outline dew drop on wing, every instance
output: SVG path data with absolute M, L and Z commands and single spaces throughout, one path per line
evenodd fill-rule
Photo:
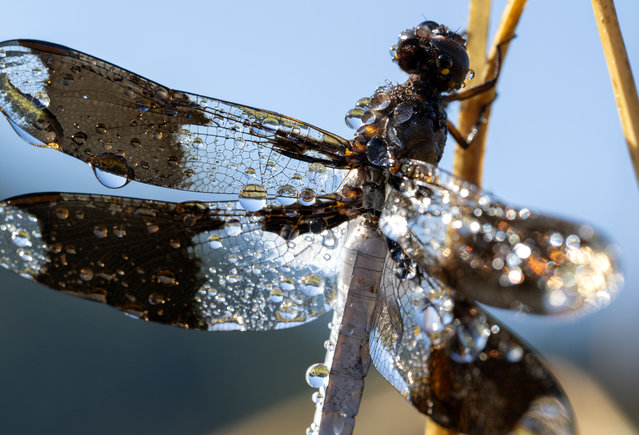
M 238 200 L 241 207 L 250 212 L 255 212 L 260 210 L 265 207 L 267 198 L 267 192 L 264 186 L 256 184 L 247 184 L 240 191 Z
M 306 380 L 309 386 L 313 388 L 320 388 L 326 386 L 330 370 L 329 370 L 327 366 L 321 363 L 317 363 L 312 365 L 307 369 L 306 376 Z
M 32 145 L 40 147 L 44 147 L 47 145 L 41 141 L 30 134 L 19 126 L 13 121 L 7 117 L 9 123 L 14 130 L 23 140 Z

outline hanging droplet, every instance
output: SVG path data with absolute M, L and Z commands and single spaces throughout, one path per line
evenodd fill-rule
M 129 167 L 124 157 L 109 153 L 105 153 L 93 159 L 91 163 L 94 173 L 98 180 L 105 186 L 111 188 L 120 188 L 127 184 L 130 180 L 132 178 L 133 172 Z
M 282 205 L 288 206 L 296 202 L 298 196 L 298 192 L 296 188 L 290 185 L 283 185 L 278 188 L 276 192 L 276 201 Z
M 393 112 L 393 118 L 396 123 L 399 124 L 403 123 L 407 121 L 412 117 L 413 113 L 413 107 L 411 104 L 404 102 L 400 102 L 395 108 Z
M 85 143 L 87 139 L 87 135 L 86 134 L 82 132 L 80 132 L 73 134 L 71 137 L 72 141 L 78 145 L 81 145 Z
M 329 368 L 325 365 L 321 363 L 317 363 L 312 365 L 307 369 L 306 374 L 306 380 L 309 386 L 313 388 L 319 388 L 327 386 L 328 379 L 330 372 Z
M 387 108 L 391 103 L 391 99 L 387 92 L 379 92 L 374 95 L 371 99 L 371 107 L 376 110 L 383 110 Z
M 154 282 L 165 285 L 177 285 L 178 283 L 176 279 L 175 274 L 171 271 L 167 269 L 160 269 L 155 272 L 152 278 Z
M 240 234 L 241 232 L 241 224 L 239 220 L 237 219 L 232 219 L 225 223 L 224 229 L 228 236 L 236 236 Z
M 324 281 L 319 275 L 313 274 L 307 274 L 303 276 L 300 282 L 301 286 L 300 289 L 305 295 L 309 297 L 313 297 L 323 293 L 324 291 Z
M 367 143 L 366 150 L 366 155 L 370 163 L 376 166 L 387 167 L 394 165 L 394 159 L 388 148 L 385 140 L 381 136 L 376 136 Z
M 12 232 L 11 236 L 12 242 L 15 245 L 22 248 L 32 246 L 28 232 L 27 232 L 23 230 L 21 231 L 16 231 Z
M 242 188 L 239 194 L 239 203 L 241 207 L 250 212 L 255 212 L 265 207 L 267 198 L 267 192 L 264 186 L 256 184 L 248 184 Z
M 371 125 L 376 121 L 377 117 L 376 113 L 374 111 L 370 110 L 366 110 L 363 114 L 361 118 L 363 125 Z
M 307 171 L 307 179 L 310 184 L 318 185 L 322 185 L 327 181 L 328 177 L 328 172 L 326 167 L 324 164 L 315 162 L 310 164 Z
M 218 249 L 223 246 L 222 245 L 222 240 L 220 236 L 218 235 L 211 235 L 208 240 L 209 246 L 213 249 Z
M 136 101 L 135 106 L 138 111 L 145 112 L 149 110 L 150 108 L 150 106 L 148 102 L 142 99 L 140 99 Z
M 105 134 L 107 133 L 107 129 L 105 125 L 101 123 L 97 124 L 96 125 L 96 133 L 101 134 Z
M 315 192 L 311 189 L 303 189 L 300 193 L 298 200 L 300 204 L 301 204 L 305 206 L 309 206 L 315 203 L 316 197 L 316 196 Z
M 466 80 L 472 80 L 475 76 L 475 71 L 472 69 L 468 69 L 466 75 Z
M 94 276 L 94 273 L 92 269 L 86 268 L 82 268 L 80 271 L 80 279 L 86 282 L 90 281 Z
M 108 231 L 106 226 L 104 225 L 95 225 L 93 229 L 93 232 L 96 237 L 101 238 L 105 238 L 107 235 Z

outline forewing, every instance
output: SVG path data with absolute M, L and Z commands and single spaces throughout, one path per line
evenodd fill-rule
M 439 280 L 426 274 L 418 266 L 407 277 L 403 266 L 394 261 L 388 256 L 382 277 L 370 335 L 370 353 L 377 370 L 415 407 L 441 425 L 456 432 L 474 434 L 498 434 L 509 433 L 519 426 L 533 433 L 574 433 L 572 415 L 569 403 L 553 377 L 528 347 L 474 304 L 450 298 L 451 290 Z
M 400 244 L 404 251 L 429 273 L 441 276 L 446 284 L 466 297 L 494 306 L 538 313 L 559 313 L 585 308 L 596 309 L 607 304 L 619 288 L 622 280 L 607 243 L 589 227 L 534 213 L 525 208 L 514 208 L 501 203 L 475 186 L 428 164 L 415 162 L 404 163 L 394 180 L 396 188 L 391 190 L 380 221 L 382 232 Z
M 54 193 L 22 196 L 0 203 L 0 264 L 4 267 L 59 291 L 109 304 L 133 316 L 156 322 L 189 328 L 215 330 L 265 330 L 289 327 L 312 320 L 329 310 L 333 299 L 346 219 L 342 205 L 332 202 L 318 203 L 308 208 L 294 204 L 287 207 L 269 206 L 257 213 L 248 213 L 235 202 L 175 203 L 96 195 Z
M 281 187 L 310 188 L 317 195 L 336 191 L 347 172 L 344 156 L 346 140 L 305 123 L 275 113 L 215 99 L 173 90 L 104 61 L 59 45 L 39 41 L 21 40 L 0 43 L 0 109 L 19 133 L 30 142 L 56 149 L 103 169 L 140 182 L 190 191 L 239 194 L 246 184 L 258 184 L 274 196 Z

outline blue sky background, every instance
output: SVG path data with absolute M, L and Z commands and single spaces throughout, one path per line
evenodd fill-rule
M 0 432 L 53 432 L 84 433 L 89 427 L 95 433 L 203 433 L 305 389 L 303 374 L 307 365 L 322 359 L 327 320 L 291 330 L 272 333 L 199 333 L 130 320 L 108 307 L 60 295 L 1 271 L 0 286 Z M 344 124 L 344 115 L 360 97 L 369 96 L 384 80 L 403 81 L 406 77 L 390 61 L 388 50 L 399 32 L 429 18 L 459 30 L 466 27 L 467 1 L 421 0 L 398 3 L 326 1 L 320 2 L 116 2 L 4 2 L 0 39 L 26 38 L 47 40 L 82 50 L 171 87 L 284 113 L 349 138 L 352 133 Z M 610 308 L 584 318 L 553 319 L 498 314 L 540 351 L 570 360 L 593 374 L 639 424 L 639 346 L 637 342 L 639 295 L 639 245 L 637 184 L 620 127 L 590 2 L 530 2 L 508 54 L 492 114 L 483 186 L 507 202 L 593 224 L 619 246 L 627 285 Z M 115 192 L 102 188 L 86 165 L 58 153 L 29 146 L 14 134 L 7 122 L 0 121 L 0 197 L 40 191 L 76 191 L 167 198 L 165 191 L 131 185 Z M 638 1 L 618 0 L 617 9 L 637 81 L 639 54 Z M 451 168 L 453 148 L 450 144 L 442 167 Z M 505 1 L 494 1 L 494 11 L 501 11 Z

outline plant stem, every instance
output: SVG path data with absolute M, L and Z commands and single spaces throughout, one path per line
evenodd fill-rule
M 627 143 L 637 180 L 639 181 L 639 101 L 628 58 L 618 21 L 615 8 L 612 0 L 592 0 L 592 5 L 604 53 L 607 63 L 619 116 L 624 134 Z

